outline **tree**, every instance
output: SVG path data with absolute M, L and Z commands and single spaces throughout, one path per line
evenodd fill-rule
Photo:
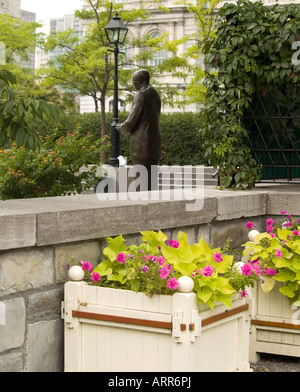
M 197 30 L 188 38 L 194 40 L 194 44 L 187 49 L 186 56 L 189 58 L 194 59 L 195 63 L 192 69 L 192 79 L 185 93 L 190 101 L 198 103 L 205 101 L 206 92 L 206 88 L 203 81 L 207 74 L 205 67 L 201 60 L 205 54 L 209 53 L 211 46 L 211 42 L 216 34 L 215 22 L 216 24 L 217 10 L 218 6 L 221 2 L 221 0 L 198 0 L 194 1 L 186 0 L 180 0 L 180 4 L 186 6 L 188 11 L 194 15 L 196 20 Z
M 49 66 L 42 71 L 50 83 L 55 83 L 63 89 L 73 89 L 84 95 L 90 96 L 94 101 L 96 111 L 101 111 L 101 132 L 103 137 L 107 132 L 105 118 L 105 103 L 107 98 L 113 94 L 113 81 L 114 61 L 104 28 L 117 11 L 125 23 L 129 24 L 134 21 L 147 20 L 151 15 L 147 6 L 143 8 L 130 10 L 124 10 L 122 5 L 103 0 L 89 0 L 90 10 L 85 9 L 76 12 L 76 16 L 89 22 L 83 40 L 76 36 L 72 30 L 57 34 L 50 35 L 46 46 L 48 50 L 60 49 L 61 53 L 51 60 Z M 151 75 L 151 82 L 160 90 L 164 103 L 174 104 L 178 93 L 177 87 L 171 87 L 165 84 L 161 85 L 156 77 L 167 71 L 177 78 L 185 79 L 191 70 L 188 59 L 178 55 L 178 45 L 184 42 L 187 38 L 170 42 L 166 34 L 155 38 L 150 36 L 140 39 L 135 39 L 127 43 L 132 47 L 141 49 L 137 55 L 129 58 L 125 55 L 120 55 L 119 72 L 119 88 L 128 93 L 129 101 L 133 95 L 133 87 L 131 81 L 133 69 L 144 68 L 147 61 L 155 56 L 156 51 L 164 49 L 171 55 L 160 64 L 156 66 L 146 66 Z M 160 1 L 151 2 L 152 6 Z M 100 161 L 104 161 L 103 155 Z
M 37 46 L 42 44 L 44 36 L 44 33 L 37 33 L 36 29 L 42 25 L 34 22 L 24 22 L 18 18 L 14 18 L 6 14 L 0 15 L 0 41 L 2 45 L 2 65 L 8 70 L 12 72 L 22 81 L 30 79 L 33 80 L 34 76 L 34 69 L 27 69 L 21 66 L 22 61 L 24 63 L 29 60 L 30 53 L 34 53 Z
M 26 87 L 26 82 L 20 85 L 17 84 L 17 79 L 15 75 L 6 69 L 2 69 L 0 72 L 0 144 L 3 148 L 9 141 L 16 140 L 17 146 L 19 147 L 23 145 L 28 148 L 34 150 L 38 146 L 39 138 L 36 131 L 31 129 L 29 125 L 30 118 L 38 118 L 43 119 L 45 115 L 52 120 L 58 121 L 60 111 L 57 107 L 42 100 L 28 99 Z

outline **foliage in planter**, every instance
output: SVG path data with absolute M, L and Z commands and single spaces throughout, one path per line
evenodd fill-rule
M 178 288 L 180 276 L 190 276 L 194 282 L 194 289 L 199 303 L 205 303 L 213 309 L 216 302 L 220 302 L 230 308 L 233 295 L 237 292 L 241 292 L 242 297 L 246 295 L 245 288 L 249 285 L 253 286 L 256 275 L 243 276 L 235 265 L 234 257 L 219 248 L 214 249 L 207 245 L 203 238 L 197 243 L 189 245 L 187 233 L 179 232 L 177 240 L 168 240 L 166 235 L 162 231 L 141 232 L 142 245 L 135 245 L 127 246 L 122 235 L 115 238 L 107 238 L 108 245 L 103 252 L 104 257 L 101 263 L 95 268 L 90 265 L 90 275 L 93 282 L 98 286 L 130 290 L 137 292 L 143 292 L 150 296 L 154 294 L 173 294 Z
M 273 289 L 276 281 L 282 282 L 283 286 L 279 290 L 281 293 L 289 298 L 291 304 L 295 304 L 300 298 L 300 219 L 293 219 L 291 215 L 287 215 L 285 211 L 281 211 L 286 217 L 284 222 L 275 221 L 271 218 L 266 220 L 266 232 L 257 234 L 254 242 L 248 242 L 244 244 L 245 248 L 243 254 L 249 257 L 250 261 L 245 264 L 248 269 L 255 263 L 259 269 L 262 279 L 262 290 L 267 293 Z M 254 224 L 249 221 L 246 227 L 253 228 Z
M 161 165 L 200 165 L 207 164 L 207 160 L 204 157 L 204 153 L 203 146 L 204 140 L 200 131 L 204 126 L 202 115 L 188 112 L 189 113 L 172 113 L 168 114 L 162 113 L 161 118 L 161 130 L 163 150 L 162 155 Z M 70 116 L 66 116 L 58 127 L 58 135 L 63 136 L 71 129 L 77 125 L 75 124 L 80 124 L 81 129 L 80 131 L 82 136 L 90 132 L 97 137 L 101 137 L 100 117 L 100 113 L 84 113 Z M 120 139 L 121 155 L 129 158 L 129 138 L 121 134 Z M 48 133 L 49 126 L 46 122 L 40 123 L 37 124 L 42 135 Z M 107 134 L 110 135 L 110 127 L 112 120 L 112 113 L 106 113 L 106 124 Z M 119 112 L 119 121 L 122 122 L 128 117 L 128 112 Z M 107 154 L 107 162 L 109 158 L 109 154 Z M 127 163 L 131 163 L 130 158 Z
M 79 193 L 92 187 L 96 181 L 96 166 L 90 171 L 86 171 L 79 173 L 80 168 L 89 164 L 98 163 L 101 149 L 105 149 L 109 148 L 109 142 L 106 137 L 104 141 L 95 138 L 92 134 L 81 137 L 79 127 L 75 131 L 57 139 L 53 134 L 40 139 L 40 151 L 28 151 L 23 147 L 18 147 L 15 142 L 9 150 L 0 150 L 0 198 L 4 200 L 7 199 L 15 199 L 69 195 L 75 193 Z
M 241 123 L 243 115 L 258 94 L 264 96 L 275 87 L 279 89 L 283 86 L 295 95 L 298 91 L 292 87 L 298 82 L 300 66 L 291 60 L 295 52 L 292 48 L 293 42 L 299 40 L 300 10 L 297 4 L 265 6 L 260 2 L 238 1 L 237 4 L 226 4 L 220 9 L 218 21 L 216 25 L 217 33 L 215 38 L 210 41 L 210 51 L 206 53 L 206 59 L 207 77 L 205 83 L 207 87 L 207 102 L 203 114 L 208 123 L 205 133 L 207 144 L 205 150 L 211 164 L 220 168 L 221 187 L 251 187 L 254 181 L 260 177 L 260 168 L 252 157 L 250 150 L 245 144 L 246 131 L 242 128 Z

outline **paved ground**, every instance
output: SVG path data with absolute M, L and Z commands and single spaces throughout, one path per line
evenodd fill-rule
M 256 364 L 252 364 L 251 367 L 253 370 L 253 372 L 300 372 L 300 358 L 296 358 L 292 357 L 282 356 L 266 354 L 261 354 L 260 361 Z

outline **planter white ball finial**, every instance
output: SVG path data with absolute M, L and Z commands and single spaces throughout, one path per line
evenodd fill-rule
M 83 269 L 79 266 L 71 266 L 68 272 L 68 276 L 71 281 L 82 281 L 85 275 Z
M 254 242 L 255 240 L 256 235 L 260 234 L 259 231 L 255 230 L 251 230 L 248 234 L 248 237 L 249 241 Z
M 183 276 L 178 279 L 179 286 L 178 287 L 178 288 L 180 292 L 184 293 L 188 293 L 193 291 L 194 286 L 194 282 L 190 277 L 186 276 Z

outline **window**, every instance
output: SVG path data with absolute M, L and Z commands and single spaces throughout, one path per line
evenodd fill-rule
M 148 60 L 148 66 L 156 66 L 160 64 L 165 60 L 166 56 L 166 52 L 163 48 L 162 50 L 156 51 L 155 50 L 153 58 Z M 161 36 L 161 33 L 157 31 L 151 34 L 150 35 L 151 38 L 157 38 Z

